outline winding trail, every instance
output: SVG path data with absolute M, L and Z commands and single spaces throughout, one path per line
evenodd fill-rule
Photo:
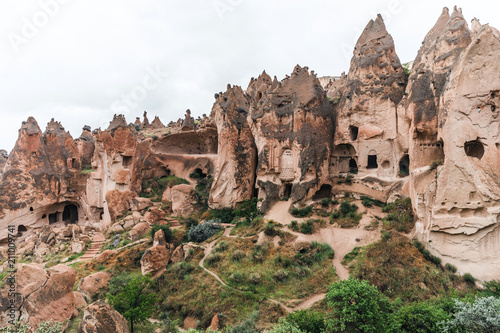
M 340 279 L 344 280 L 349 278 L 349 274 L 346 268 L 341 264 L 342 258 L 356 246 L 361 246 L 366 245 L 380 238 L 380 232 L 377 237 L 368 237 L 362 242 L 357 242 L 350 237 L 344 237 L 346 231 L 353 231 L 353 229 L 342 229 L 343 236 L 340 231 L 335 232 L 331 229 L 341 229 L 332 227 L 322 229 L 320 234 L 306 235 L 295 232 L 285 227 L 285 230 L 298 237 L 296 241 L 306 242 L 319 241 L 327 243 L 333 248 L 333 244 L 337 245 L 335 250 L 335 256 L 332 262 Z M 325 298 L 326 293 L 321 293 L 310 296 L 294 307 L 290 307 L 279 301 L 271 298 L 266 298 L 271 302 L 279 305 L 288 313 L 309 308 L 317 302 Z M 236 291 L 244 292 L 230 286 L 215 273 L 211 271 L 204 266 L 205 259 L 210 255 L 215 245 L 221 238 L 219 238 L 206 245 L 204 252 L 204 256 L 199 263 L 200 267 L 215 278 L 220 284 Z M 222 226 L 227 227 L 223 233 L 223 237 L 234 238 L 251 238 L 255 236 L 246 237 L 232 236 L 229 234 L 235 225 L 231 224 L 222 224 Z M 374 233 L 363 230 L 372 236 Z M 353 235 L 359 235 L 359 231 Z M 346 242 L 346 239 L 351 241 Z

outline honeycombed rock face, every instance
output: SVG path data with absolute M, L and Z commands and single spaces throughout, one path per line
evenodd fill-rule
M 480 279 L 494 279 L 500 276 L 500 260 L 496 254 L 500 249 L 498 220 L 500 209 L 500 150 L 499 124 L 500 86 L 500 39 L 490 27 L 485 26 L 462 53 L 450 76 L 443 95 L 443 105 L 439 109 L 438 120 L 440 125 L 438 135 L 444 144 L 444 165 L 437 169 L 437 179 L 420 193 L 415 203 L 420 210 L 429 214 L 421 216 L 420 233 L 426 238 L 431 249 L 444 256 L 445 260 L 452 262 L 463 272 L 471 272 Z
M 394 42 L 387 30 L 380 14 L 375 21 L 370 21 L 357 42 L 346 81 L 346 85 L 342 92 L 337 109 L 337 124 L 335 134 L 335 147 L 331 160 L 331 173 L 343 173 L 356 169 L 361 176 L 368 174 L 386 178 L 394 178 L 398 172 L 398 163 L 407 151 L 407 126 L 402 119 L 403 107 L 397 107 L 403 96 L 405 87 L 405 73 L 395 50 Z
M 470 31 L 460 11 L 456 7 L 451 17 L 446 7 L 437 22 L 425 38 L 422 46 L 414 62 L 408 85 L 409 94 L 407 112 L 412 121 L 410 132 L 412 143 L 410 147 L 411 163 L 413 169 L 428 165 L 433 161 L 443 160 L 443 150 L 442 143 L 437 137 L 439 127 L 444 119 L 438 125 L 438 113 L 441 107 L 441 98 L 450 75 L 462 52 L 471 43 Z
M 65 131 L 61 124 L 53 120 L 49 122 L 43 134 L 35 119 L 30 117 L 22 126 L 15 146 L 10 155 L 4 168 L 0 183 L 0 213 L 1 225 L 15 224 L 27 227 L 40 227 L 49 223 L 51 214 L 60 221 L 72 219 L 68 214 L 64 215 L 63 211 L 66 206 L 73 205 L 78 209 L 79 196 L 84 192 L 84 185 L 85 179 L 80 174 L 82 157 L 75 142 L 69 133 Z M 7 237 L 7 227 L 0 229 L 0 240 Z M 93 149 L 88 147 L 83 150 L 89 150 Z
M 256 184 L 259 191 L 259 198 L 263 199 L 262 210 L 267 210 L 273 202 L 283 198 L 291 197 L 293 202 L 312 197 L 317 190 L 323 185 L 330 186 L 328 176 L 328 160 L 333 139 L 334 125 L 334 119 L 333 108 L 314 73 L 309 73 L 308 69 L 296 66 L 291 76 L 286 78 L 275 86 L 267 80 L 268 90 L 263 93 L 257 91 L 251 111 L 250 124 L 257 148 L 258 155 Z
M 227 207 L 234 207 L 239 202 L 252 198 L 255 182 L 256 155 L 257 156 L 254 139 L 247 120 L 250 106 L 250 98 L 239 86 L 229 87 L 225 93 L 218 96 L 213 108 L 212 115 L 217 125 L 218 137 L 218 158 L 217 160 L 218 168 L 211 191 L 210 202 L 212 207 L 220 208 Z

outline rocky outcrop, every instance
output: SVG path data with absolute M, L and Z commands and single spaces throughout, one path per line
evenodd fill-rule
M 387 31 L 382 18 L 379 14 L 375 21 L 370 21 L 359 38 L 356 45 L 348 74 L 345 80 L 345 86 L 336 105 L 337 117 L 337 124 L 335 132 L 335 146 L 332 152 L 330 163 L 330 174 L 353 172 L 362 176 L 369 175 L 387 179 L 396 177 L 398 173 L 398 162 L 408 150 L 407 134 L 408 128 L 401 119 L 405 112 L 399 105 L 404 93 L 405 85 L 405 73 L 395 50 L 394 42 L 391 36 Z
M 169 262 L 170 258 L 170 251 L 166 247 L 161 245 L 157 245 L 145 251 L 141 259 L 141 271 L 143 275 L 150 273 L 155 277 L 161 275 L 166 268 Z
M 210 206 L 215 208 L 234 207 L 239 203 L 252 197 L 255 181 L 256 158 L 257 154 L 253 136 L 247 119 L 250 107 L 250 99 L 239 86 L 231 87 L 229 86 L 226 92 L 218 96 L 212 110 L 212 115 L 217 125 L 218 139 L 218 159 L 217 163 L 218 167 L 214 180 L 210 194 Z
M 22 126 L 15 146 L 10 155 L 4 168 L 0 183 L 0 225 L 16 225 L 25 228 L 39 228 L 46 224 L 58 222 L 74 223 L 85 215 L 81 208 L 80 196 L 84 193 L 84 186 L 85 178 L 80 173 L 82 162 L 82 157 L 75 142 L 69 133 L 65 131 L 61 124 L 53 120 L 49 122 L 43 134 L 35 119 L 30 117 Z M 0 228 L 0 240 L 6 238 L 7 228 Z
M 63 265 L 58 265 L 46 270 L 41 267 L 34 264 L 18 264 L 16 275 L 17 290 L 19 294 L 16 311 L 21 314 L 23 318 L 27 319 L 29 323 L 32 327 L 37 327 L 41 321 L 52 321 L 64 322 L 72 317 L 75 309 L 74 305 L 75 297 L 73 290 L 76 276 L 76 272 L 73 268 Z M 7 293 L 2 293 L 1 300 L 2 307 L 9 303 L 4 301 L 8 299 Z M 5 324 L 8 319 L 1 315 L 2 323 Z M 5 314 L 9 313 L 3 307 L 0 313 Z
M 108 304 L 105 303 L 101 300 L 98 301 L 89 305 L 84 311 L 83 319 L 78 328 L 78 333 L 107 333 L 111 332 L 122 333 L 128 333 L 129 331 L 125 318 Z
M 310 198 L 323 186 L 330 186 L 328 165 L 334 130 L 334 114 L 332 106 L 314 73 L 310 73 L 308 69 L 296 66 L 291 76 L 280 82 L 276 85 L 266 80 L 269 88 L 263 93 L 258 89 L 250 113 L 250 125 L 257 149 L 258 158 L 257 165 L 256 186 L 259 198 L 263 199 L 261 209 L 265 211 L 278 199 L 291 197 L 294 202 Z
M 130 236 L 132 241 L 135 241 L 139 239 L 148 233 L 151 229 L 151 228 L 147 222 L 141 222 L 134 226 L 130 231 Z
M 426 36 L 413 65 L 408 84 L 408 98 L 407 113 L 411 118 L 411 126 L 410 131 L 411 139 L 410 152 L 412 169 L 428 165 L 433 161 L 440 161 L 444 160 L 443 151 L 443 143 L 438 138 L 438 125 L 438 113 L 441 107 L 441 99 L 450 75 L 456 64 L 462 52 L 471 42 L 470 31 L 460 11 L 456 8 L 450 17 L 448 9 L 444 8 L 442 14 L 434 26 Z
M 78 287 L 78 291 L 84 295 L 88 301 L 92 300 L 92 297 L 107 287 L 108 283 L 111 278 L 111 274 L 108 272 L 102 271 L 100 272 L 94 273 L 85 277 L 80 280 Z
M 492 279 L 500 277 L 499 260 L 495 253 L 500 250 L 499 234 L 500 230 L 498 223 L 500 208 L 500 184 L 498 171 L 500 167 L 498 105 L 500 105 L 500 66 L 498 62 L 500 55 L 500 38 L 491 27 L 485 26 L 462 52 L 449 76 L 438 112 L 438 138 L 443 142 L 444 163 L 434 171 L 436 174 L 426 182 L 423 176 L 416 175 L 414 185 L 414 202 L 419 218 L 418 233 L 433 252 L 442 256 L 444 260 L 455 265 L 463 272 L 473 272 L 474 276 L 481 279 Z M 462 27 L 461 13 L 457 9 L 450 19 L 455 27 Z M 457 43 L 463 40 L 456 37 Z M 468 32 L 462 34 L 469 38 Z

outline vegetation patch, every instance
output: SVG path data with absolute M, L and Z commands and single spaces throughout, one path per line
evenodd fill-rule
M 139 194 L 140 197 L 144 197 L 149 198 L 154 202 L 161 202 L 163 194 L 167 187 L 172 187 L 176 185 L 185 184 L 189 184 L 189 182 L 182 178 L 171 175 L 172 176 L 161 177 L 157 177 L 150 179 L 144 179 L 142 183 L 142 190 Z
M 305 208 L 301 208 L 293 207 L 290 212 L 292 216 L 297 217 L 307 217 L 311 216 L 313 211 L 313 207 L 311 206 L 306 206 Z
M 280 300 L 287 300 L 303 298 L 326 291 L 326 287 L 332 282 L 336 280 L 336 275 L 331 263 L 334 253 L 330 246 L 326 244 L 314 242 L 305 246 L 298 252 L 293 249 L 293 245 L 285 241 L 283 246 L 276 247 L 271 243 L 265 243 L 261 245 L 254 245 L 250 239 L 231 239 L 223 241 L 227 247 L 224 253 L 220 253 L 220 259 L 209 268 L 220 276 L 227 283 L 238 290 L 247 291 L 258 295 Z
M 395 230 L 400 232 L 409 233 L 413 228 L 415 224 L 415 218 L 413 212 L 410 198 L 403 199 L 399 199 L 394 202 L 387 205 L 381 210 L 388 215 L 383 219 L 383 223 L 384 229 L 389 230 Z
M 412 244 L 403 236 L 393 233 L 387 241 L 380 241 L 367 246 L 361 249 L 356 249 L 344 258 L 344 262 L 349 265 L 351 276 L 368 281 L 390 298 L 399 298 L 405 302 L 411 302 L 420 301 L 447 293 L 453 289 L 463 292 L 471 291 L 470 286 L 457 276 L 450 272 L 426 259 L 416 246 Z
M 330 217 L 330 221 L 333 225 L 333 223 L 338 223 L 341 228 L 352 228 L 357 226 L 362 217 L 362 214 L 357 213 L 358 207 L 357 205 L 346 200 L 341 203 L 340 207 L 333 212 Z

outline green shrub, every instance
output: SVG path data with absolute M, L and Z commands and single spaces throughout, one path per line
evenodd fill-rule
M 274 222 L 269 222 L 265 224 L 264 229 L 264 234 L 267 236 L 273 237 L 279 235 L 280 235 L 280 231 L 276 229 Z
M 292 220 L 290 224 L 290 229 L 297 232 L 299 231 L 299 226 L 297 221 L 296 220 Z
M 164 234 L 166 242 L 169 243 L 171 243 L 173 238 L 173 232 L 168 225 L 153 224 L 151 227 L 151 231 L 150 232 L 152 240 L 154 240 L 154 235 L 155 235 L 157 231 L 162 230 Z
M 213 253 L 206 257 L 205 262 L 208 266 L 212 266 L 216 263 L 220 261 L 223 258 L 217 253 Z
M 463 275 L 463 279 L 466 283 L 471 284 L 475 284 L 476 279 L 471 275 L 473 274 L 467 273 L 466 273 Z
M 449 320 L 442 322 L 444 332 L 469 332 L 473 333 L 494 332 L 500 332 L 500 299 L 490 296 L 492 297 L 478 297 L 471 303 L 455 300 L 455 306 L 453 318 Z
M 240 250 L 236 250 L 232 255 L 232 260 L 235 261 L 239 261 L 244 258 L 246 257 L 244 256 L 246 256 L 244 252 Z
M 324 198 L 321 200 L 321 204 L 323 207 L 327 207 L 332 203 L 332 199 L 330 198 Z
M 210 213 L 211 219 L 220 219 L 222 224 L 223 223 L 232 223 L 236 215 L 234 210 L 230 208 L 225 208 L 221 209 L 214 209 L 210 210 Z
M 446 263 L 445 268 L 448 272 L 449 271 L 453 273 L 456 273 L 457 271 L 457 267 L 449 263 Z
M 405 199 L 399 199 L 385 206 L 382 210 L 388 214 L 384 222 L 384 228 L 388 230 L 394 229 L 400 232 L 409 233 L 413 228 L 415 224 L 415 218 L 413 214 L 413 210 L 410 197 Z
M 327 331 L 364 332 L 388 332 L 392 330 L 395 324 L 392 319 L 392 314 L 393 308 L 388 298 L 378 291 L 376 287 L 369 285 L 367 281 L 362 281 L 352 278 L 334 283 L 330 286 L 325 298 L 328 304 L 332 309 L 326 321 Z
M 312 215 L 313 206 L 306 206 L 306 207 L 301 209 L 296 207 L 293 207 L 291 211 L 291 215 L 292 215 L 295 217 L 307 217 Z
M 286 320 L 291 323 L 301 330 L 305 332 L 312 333 L 321 333 L 325 331 L 325 314 L 316 311 L 308 310 L 301 310 L 292 313 L 288 315 Z
M 443 164 L 444 162 L 441 160 L 435 160 L 434 162 L 433 160 L 429 166 L 429 170 L 431 171 L 437 169 L 437 167 Z
M 400 326 L 398 331 L 405 333 L 438 333 L 442 332 L 441 327 L 441 322 L 450 319 L 450 315 L 440 306 L 426 302 L 418 302 L 418 303 L 405 306 L 399 309 L 396 315 L 396 320 Z
M 276 281 L 281 282 L 287 279 L 288 277 L 288 273 L 287 271 L 283 269 L 278 269 L 273 275 L 273 277 Z
M 161 202 L 163 193 L 167 187 L 170 187 L 181 184 L 189 184 L 189 182 L 182 178 L 173 175 L 169 176 L 163 177 L 158 177 L 151 179 L 147 179 L 143 180 L 142 185 L 142 190 L 139 194 L 139 196 L 149 198 L 155 202 Z
M 302 223 L 301 222 L 300 228 L 300 232 L 306 234 L 313 234 L 314 230 L 314 225 L 313 220 L 308 220 Z
M 198 225 L 193 227 L 189 230 L 188 237 L 189 241 L 194 241 L 199 243 L 204 241 L 208 239 L 217 233 L 221 228 L 220 224 L 220 220 L 210 220 Z
M 383 242 L 387 242 L 391 237 L 391 233 L 387 231 L 383 230 L 381 230 L 381 239 Z
M 271 333 L 308 333 L 304 331 L 299 329 L 296 325 L 296 324 L 291 323 L 282 319 L 280 319 L 278 324 L 274 325 L 271 329 L 266 332 Z
M 357 226 L 362 217 L 362 214 L 357 214 L 358 206 L 355 204 L 351 204 L 348 200 L 344 200 L 340 205 L 339 210 L 335 210 L 330 217 L 331 224 L 336 222 L 343 228 L 349 228 Z
M 253 197 L 255 198 L 249 199 L 251 200 L 246 200 L 238 206 L 238 207 L 234 212 L 235 216 L 239 217 L 243 217 L 249 223 L 262 214 L 257 207 L 258 202 L 262 201 L 262 199 L 260 199 Z
M 436 256 L 431 255 L 430 257 L 430 261 L 436 265 L 436 266 L 440 266 L 441 264 L 441 258 Z

